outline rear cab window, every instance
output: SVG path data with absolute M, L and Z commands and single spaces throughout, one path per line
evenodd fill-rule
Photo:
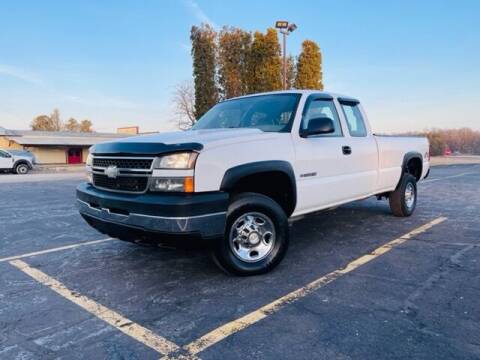
M 367 137 L 367 131 L 363 117 L 359 107 L 359 101 L 347 101 L 339 99 L 340 104 L 345 117 L 349 133 L 353 137 Z

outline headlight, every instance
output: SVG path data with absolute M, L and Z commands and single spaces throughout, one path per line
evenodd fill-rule
M 194 192 L 194 168 L 198 153 L 194 152 L 180 152 L 163 156 L 156 159 L 154 166 L 153 176 L 150 182 L 150 191 L 163 192 Z
M 154 168 L 159 169 L 194 169 L 195 163 L 198 153 L 192 152 L 182 152 L 163 156 L 158 158 Z
M 93 158 L 91 154 L 89 153 L 86 160 L 86 166 L 90 166 L 90 168 L 93 164 Z

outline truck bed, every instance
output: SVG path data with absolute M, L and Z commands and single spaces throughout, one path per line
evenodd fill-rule
M 374 135 L 377 144 L 379 157 L 378 162 L 379 176 L 377 186 L 377 191 L 389 191 L 393 190 L 398 182 L 402 170 L 401 168 L 405 155 L 409 153 L 419 153 L 423 159 L 423 166 L 421 178 L 425 177 L 429 167 L 428 158 L 429 146 L 427 138 L 416 136 L 403 136 L 381 135 Z

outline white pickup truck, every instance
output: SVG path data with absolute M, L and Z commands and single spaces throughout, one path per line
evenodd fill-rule
M 6 150 L 0 149 L 0 171 L 6 171 L 15 173 L 21 175 L 27 174 L 33 168 L 36 163 L 36 159 L 34 155 L 28 151 L 20 150 Z
M 212 108 L 189 131 L 155 134 L 118 140 L 93 146 L 87 161 L 88 181 L 77 188 L 77 203 L 80 213 L 90 225 L 109 236 L 129 241 L 152 241 L 181 243 L 185 238 L 210 241 L 216 262 L 223 270 L 240 275 L 249 275 L 267 272 L 277 265 L 286 253 L 289 240 L 289 219 L 368 197 L 388 198 L 392 212 L 397 216 L 410 216 L 415 209 L 417 197 L 416 183 L 426 177 L 429 171 L 429 145 L 427 139 L 416 137 L 387 137 L 373 135 L 360 102 L 353 98 L 330 93 L 309 91 L 287 91 L 257 94 L 223 101 Z

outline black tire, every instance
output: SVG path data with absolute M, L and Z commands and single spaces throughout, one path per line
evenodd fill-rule
M 416 178 L 410 174 L 406 173 L 402 177 L 400 183 L 397 187 L 397 189 L 389 194 L 389 200 L 390 208 L 393 214 L 398 217 L 407 217 L 411 215 L 414 211 L 416 206 L 417 200 L 417 193 Z M 408 201 L 409 196 L 407 196 L 407 188 L 411 191 L 413 188 L 413 200 Z
M 28 165 L 24 163 L 19 163 L 15 168 L 15 173 L 20 175 L 24 175 L 28 173 L 29 172 L 29 168 Z
M 283 209 L 275 201 L 268 197 L 257 193 L 244 193 L 235 197 L 228 208 L 225 235 L 223 239 L 219 240 L 212 253 L 215 263 L 223 270 L 228 273 L 243 276 L 255 275 L 265 273 L 271 270 L 281 262 L 288 248 L 289 240 L 289 230 L 288 219 Z M 249 262 L 242 260 L 239 256 L 234 253 L 234 242 L 230 240 L 231 232 L 236 232 L 238 228 L 232 229 L 232 226 L 245 215 L 250 213 L 259 214 L 259 216 L 269 220 L 274 229 L 273 242 L 271 249 L 263 258 Z M 260 242 L 265 241 L 265 237 L 258 238 Z

